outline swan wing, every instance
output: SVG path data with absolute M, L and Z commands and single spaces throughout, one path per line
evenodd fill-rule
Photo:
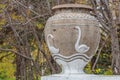
M 90 48 L 86 45 L 83 44 L 79 46 L 77 50 L 77 52 L 84 53 L 88 51 L 89 49 Z
M 58 53 L 59 53 L 59 49 L 52 46 L 49 47 L 50 52 L 55 54 Z

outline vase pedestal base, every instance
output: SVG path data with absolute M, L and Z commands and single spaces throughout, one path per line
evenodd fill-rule
M 54 74 L 56 75 L 45 76 L 41 77 L 41 80 L 120 80 L 120 76 L 118 75 L 108 75 L 110 76 L 106 75 L 107 76 L 103 75 L 99 75 L 85 74 Z

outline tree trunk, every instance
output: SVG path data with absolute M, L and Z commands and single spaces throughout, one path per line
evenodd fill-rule
M 111 37 L 111 41 L 112 55 L 112 64 L 113 74 L 120 74 L 120 55 L 119 42 L 117 32 L 117 27 L 113 26 L 115 27 L 111 28 L 111 34 L 110 32 Z

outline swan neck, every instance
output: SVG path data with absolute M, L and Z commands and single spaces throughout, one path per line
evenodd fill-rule
M 48 47 L 50 47 L 49 36 L 48 34 L 47 39 L 47 43 Z
M 78 29 L 78 38 L 76 44 L 78 45 L 80 41 L 81 33 L 81 31 L 79 27 Z

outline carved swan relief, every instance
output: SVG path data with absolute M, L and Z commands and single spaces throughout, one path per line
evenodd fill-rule
M 86 52 L 90 49 L 89 48 L 87 45 L 83 44 L 79 45 L 80 40 L 81 36 L 81 30 L 79 26 L 75 26 L 75 29 L 79 30 L 78 31 L 78 38 L 75 44 L 75 50 L 80 53 L 81 53 L 81 54 Z
M 81 30 L 79 26 L 75 26 L 75 28 L 78 32 L 78 36 L 77 40 L 75 44 L 75 49 L 77 53 L 70 56 L 64 56 L 59 53 L 60 51 L 60 49 L 58 48 L 56 48 L 50 44 L 49 39 L 52 39 L 53 41 L 54 37 L 52 34 L 48 34 L 47 37 L 47 41 L 48 47 L 50 51 L 51 52 L 54 59 L 60 66 L 61 64 L 62 69 L 62 73 L 64 74 L 68 73 L 66 74 L 71 73 L 84 73 L 83 69 L 86 64 L 90 61 L 91 57 L 90 57 L 85 54 L 83 53 L 85 53 L 90 49 L 87 45 L 83 44 L 79 45 L 81 37 Z
M 87 45 L 83 44 L 79 45 L 81 37 L 81 30 L 79 26 L 75 26 L 76 27 L 74 28 L 78 30 L 78 38 L 75 44 L 75 50 L 81 54 L 82 54 L 88 51 L 89 49 L 89 47 Z M 48 47 L 51 53 L 59 53 L 59 49 L 54 47 L 55 46 L 50 45 L 49 38 L 53 39 L 55 37 L 51 34 L 48 34 L 47 37 L 47 41 Z
M 58 53 L 59 53 L 59 49 L 54 47 L 55 46 L 50 45 L 49 38 L 53 39 L 55 37 L 51 34 L 48 34 L 47 39 L 48 49 L 49 47 L 50 52 L 55 54 Z

